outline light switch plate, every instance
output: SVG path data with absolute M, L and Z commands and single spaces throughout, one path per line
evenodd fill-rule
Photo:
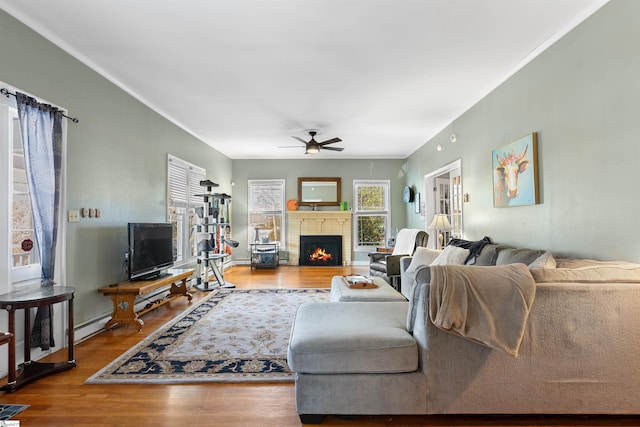
M 68 210 L 68 222 L 79 222 L 79 211 L 77 210 Z

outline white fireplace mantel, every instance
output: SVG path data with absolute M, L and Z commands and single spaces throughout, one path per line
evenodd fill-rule
M 352 263 L 352 211 L 287 211 L 287 248 L 289 252 L 288 265 L 299 265 L 300 235 L 342 235 L 342 249 L 343 265 L 348 266 Z

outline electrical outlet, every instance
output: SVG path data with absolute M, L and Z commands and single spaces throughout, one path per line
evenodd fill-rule
M 77 210 L 68 210 L 68 222 L 79 222 L 79 211 Z

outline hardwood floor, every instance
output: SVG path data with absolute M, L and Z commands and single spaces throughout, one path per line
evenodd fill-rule
M 84 385 L 85 380 L 188 306 L 185 298 L 179 298 L 143 316 L 145 325 L 140 333 L 130 324 L 107 332 L 103 332 L 77 345 L 75 352 L 79 365 L 74 369 L 41 379 L 13 393 L 3 395 L 1 404 L 29 404 L 29 408 L 16 417 L 25 426 L 278 426 L 301 426 L 295 410 L 294 387 L 292 383 L 160 385 Z M 610 426 L 640 426 L 640 417 L 497 416 L 388 416 L 345 418 L 330 416 L 325 418 L 322 426 Z M 277 269 L 252 270 L 248 267 L 240 266 L 225 271 L 225 279 L 241 288 L 258 288 L 329 287 L 332 275 L 367 274 L 367 269 L 363 267 L 336 268 L 320 267 L 281 267 Z M 51 356 L 50 360 L 64 360 L 67 353 L 63 350 Z M 208 295 L 194 290 L 194 302 Z

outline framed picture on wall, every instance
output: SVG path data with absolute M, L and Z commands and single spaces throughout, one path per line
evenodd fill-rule
M 492 151 L 493 183 L 493 197 L 494 207 L 508 207 L 532 205 L 539 203 L 538 190 L 537 134 L 535 132 Z
M 421 198 L 420 197 L 420 192 L 416 193 L 414 199 L 415 213 L 420 213 L 420 202 Z

